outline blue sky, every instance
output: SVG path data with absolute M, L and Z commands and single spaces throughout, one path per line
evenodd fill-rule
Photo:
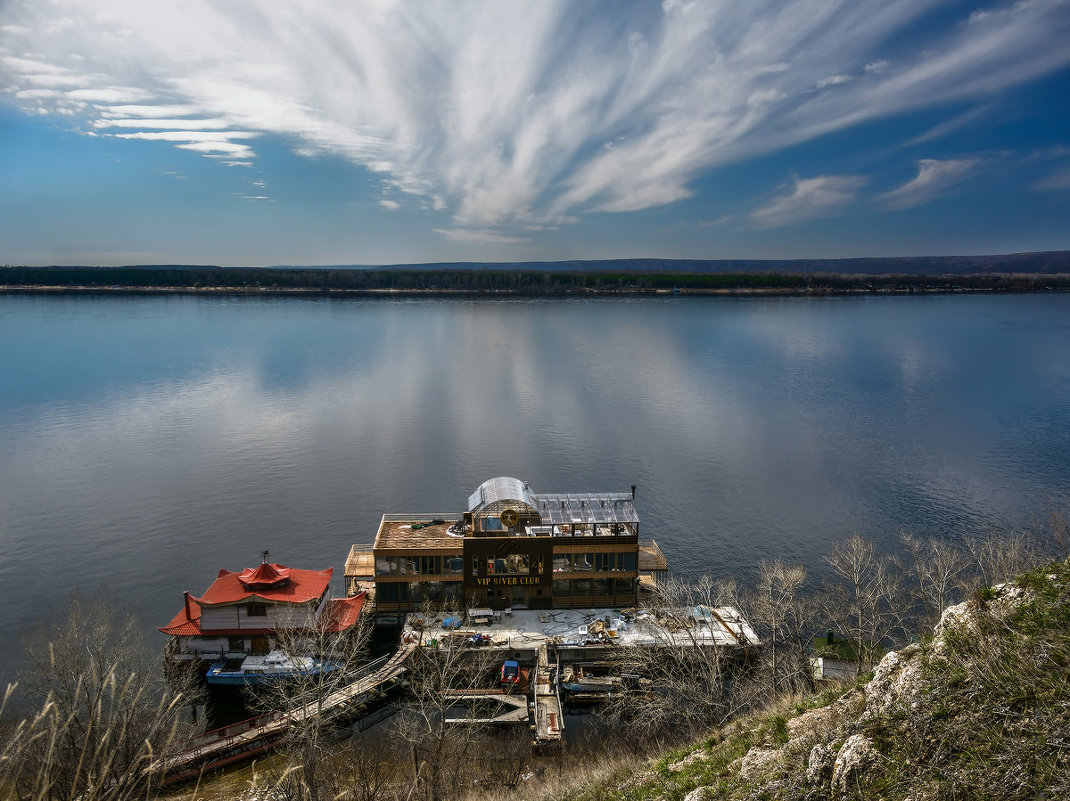
M 235 265 L 496 261 L 589 258 L 767 258 L 961 254 L 1070 249 L 1070 0 L 975 2 L 862 0 L 598 2 L 413 2 L 70 0 L 0 0 L 0 264 L 205 263 Z

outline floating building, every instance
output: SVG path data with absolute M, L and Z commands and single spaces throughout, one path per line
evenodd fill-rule
M 469 497 L 466 510 L 457 514 L 384 514 L 373 544 L 353 544 L 344 570 L 349 595 L 371 589 L 380 622 L 398 621 L 427 602 L 452 602 L 462 606 L 495 610 L 612 607 L 636 606 L 641 581 L 652 581 L 655 573 L 667 570 L 666 559 L 654 540 L 640 540 L 634 486 L 628 493 L 586 493 L 536 494 L 525 481 L 509 477 L 496 477 L 483 482 Z
M 166 650 L 166 658 L 172 662 L 197 661 L 203 669 L 218 659 L 239 661 L 249 656 L 264 656 L 277 647 L 279 633 L 293 634 L 320 628 L 332 632 L 348 631 L 357 623 L 365 598 L 361 593 L 349 598 L 331 599 L 330 584 L 333 570 L 304 570 L 266 562 L 266 556 L 259 566 L 241 571 L 220 570 L 215 580 L 199 598 L 185 591 L 183 607 L 168 624 L 158 629 L 171 637 Z

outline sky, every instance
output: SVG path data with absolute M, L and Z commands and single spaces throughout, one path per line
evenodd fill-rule
M 132 264 L 309 265 L 626 258 L 815 258 L 1000 253 L 1070 249 L 1070 0 L 967 3 L 948 0 L 714 0 L 511 2 L 348 0 L 0 0 L 0 264 Z

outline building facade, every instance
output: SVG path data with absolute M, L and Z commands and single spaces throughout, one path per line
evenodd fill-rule
M 534 493 L 525 481 L 500 476 L 486 481 L 470 496 L 464 513 L 432 515 L 383 515 L 373 546 L 353 545 L 346 568 L 347 592 L 354 593 L 373 586 L 379 616 L 414 611 L 426 603 L 450 602 L 463 606 L 498 610 L 510 608 L 546 609 L 559 608 L 629 607 L 637 603 L 640 576 L 667 569 L 664 557 L 653 541 L 641 542 L 633 488 L 631 493 L 572 493 L 543 495 Z
M 207 663 L 217 659 L 235 659 L 249 655 L 266 654 L 277 646 L 280 633 L 289 634 L 314 631 L 319 628 L 329 632 L 345 632 L 357 623 L 366 595 L 360 594 L 342 599 L 331 599 L 330 586 L 333 568 L 321 571 L 297 569 L 267 562 L 241 571 L 220 570 L 215 580 L 199 598 L 185 592 L 183 607 L 168 624 L 158 630 L 172 637 L 165 654 L 172 661 L 199 661 Z

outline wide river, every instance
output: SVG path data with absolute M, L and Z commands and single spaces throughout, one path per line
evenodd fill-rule
M 371 541 L 383 512 L 460 512 L 478 483 L 497 474 L 521 477 L 537 492 L 626 491 L 635 483 L 642 536 L 656 538 L 676 572 L 747 575 L 761 558 L 783 557 L 820 573 L 827 548 L 855 530 L 890 544 L 905 530 L 943 536 L 1031 525 L 1049 506 L 1070 507 L 1070 295 L 959 295 L 814 299 L 362 300 L 165 297 L 0 296 L 0 681 L 13 675 L 22 635 L 65 604 L 72 591 L 107 591 L 119 609 L 136 611 L 151 634 L 180 608 L 183 589 L 200 594 L 220 570 L 255 565 L 264 549 L 285 565 L 336 569 L 336 593 L 350 543 Z

